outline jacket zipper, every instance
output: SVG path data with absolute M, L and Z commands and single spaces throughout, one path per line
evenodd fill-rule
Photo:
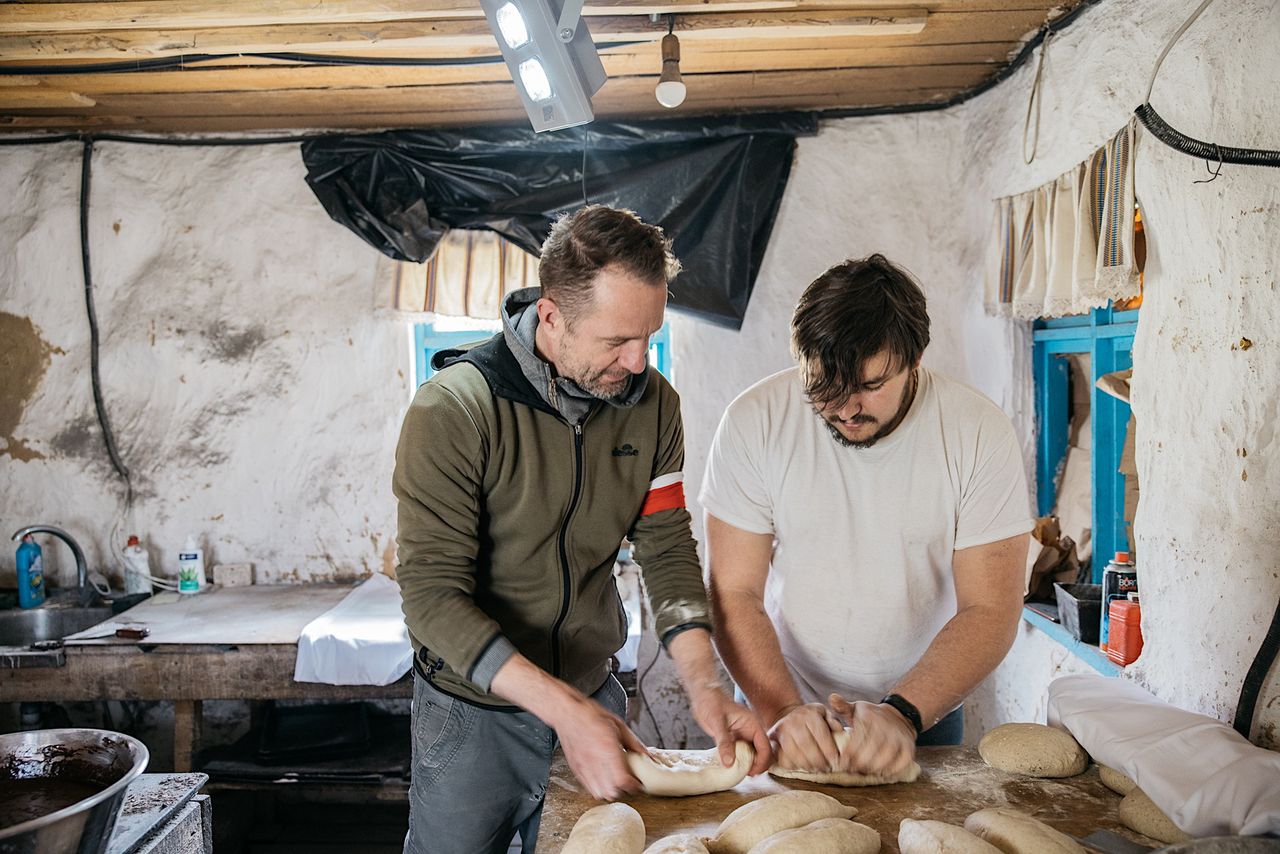
M 562 575 L 562 599 L 560 612 L 552 628 L 551 640 L 552 644 L 552 675 L 558 678 L 561 674 L 561 660 L 559 633 L 569 611 L 572 581 L 567 550 L 567 537 L 568 527 L 575 513 L 580 497 L 583 474 L 583 429 L 581 423 L 574 425 L 575 476 L 574 485 L 571 501 L 559 534 L 559 547 Z

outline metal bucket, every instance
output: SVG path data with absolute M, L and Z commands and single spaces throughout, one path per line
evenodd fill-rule
M 139 740 L 116 732 L 90 729 L 53 729 L 0 735 L 0 806 L 6 813 L 0 820 L 0 854 L 103 854 L 106 850 L 128 786 L 142 773 L 150 757 L 146 748 Z M 42 804 L 54 810 L 43 814 Z

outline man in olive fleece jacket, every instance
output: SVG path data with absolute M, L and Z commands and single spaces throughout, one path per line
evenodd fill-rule
M 716 740 L 724 763 L 732 764 L 735 740 L 750 740 L 758 751 L 752 774 L 769 767 L 772 750 L 757 718 L 728 697 L 716 675 L 707 604 L 682 488 L 683 440 L 678 394 L 647 362 L 648 339 L 663 323 L 668 283 L 679 268 L 661 231 L 627 212 L 593 205 L 557 222 L 543 247 L 540 286 L 510 294 L 503 307 L 503 333 L 469 349 L 437 354 L 438 373 L 420 388 L 402 426 L 393 484 L 398 501 L 399 579 L 406 621 L 416 651 L 410 828 L 404 845 L 407 854 L 504 852 L 514 832 L 520 834 L 525 852 L 533 851 L 552 754 L 558 741 L 574 773 L 595 798 L 611 799 L 640 787 L 624 762 L 623 750 L 645 750 L 623 721 L 626 697 L 608 669 L 609 658 L 626 640 L 626 620 L 611 572 L 618 546 L 625 535 L 633 540 L 660 639 L 677 665 L 699 725 Z

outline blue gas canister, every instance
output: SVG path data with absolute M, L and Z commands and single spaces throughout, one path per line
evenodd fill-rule
M 25 535 L 16 552 L 17 575 L 19 604 L 20 608 L 32 608 L 41 604 L 45 598 L 43 572 L 42 551 L 31 535 Z

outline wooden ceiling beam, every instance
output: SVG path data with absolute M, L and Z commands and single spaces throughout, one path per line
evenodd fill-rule
M 71 108 L 92 107 L 97 103 L 94 99 L 74 91 L 62 90 L 52 90 L 41 87 L 20 86 L 11 88 L 5 80 L 6 85 L 0 86 L 0 112 L 23 110 L 50 110 Z
M 276 90 L 391 88 L 395 87 L 507 81 L 511 78 L 505 63 L 433 67 L 343 66 L 257 66 L 237 68 L 202 67 L 198 70 L 142 72 L 125 74 L 77 74 L 42 77 L 24 76 L 0 78 L 3 86 L 38 85 L 45 91 L 75 91 L 86 95 L 221 92 L 254 92 Z M 923 48 L 853 49 L 818 49 L 806 51 L 748 51 L 734 52 L 686 51 L 680 66 L 691 87 L 700 75 L 717 73 L 876 68 L 946 67 L 960 65 L 987 65 L 992 73 L 1007 51 L 1003 45 L 978 44 Z M 657 78 L 661 64 L 657 45 L 642 45 L 625 54 L 605 55 L 604 64 L 610 78 L 636 76 Z
M 313 114 L 340 118 L 347 111 L 391 113 L 419 109 L 428 112 L 449 109 L 481 111 L 498 106 L 522 109 L 513 83 L 495 82 L 357 89 L 281 90 L 249 93 L 221 92 L 137 94 L 97 94 L 95 107 L 74 111 L 91 115 L 122 115 L 169 116 L 230 114 L 245 115 Z M 855 69 L 817 72 L 803 71 L 700 75 L 689 80 L 688 104 L 731 102 L 742 99 L 821 97 L 855 102 L 866 92 L 960 91 L 975 85 L 991 73 L 986 65 L 895 69 Z M 599 112 L 617 109 L 617 105 L 654 102 L 652 78 L 630 77 L 610 79 L 592 101 Z M 9 113 L 22 109 L 0 99 L 0 112 Z M 30 86 L 13 92 L 30 92 Z
M 5 2 L 0 17 L 0 34 L 12 35 L 141 29 L 172 30 L 257 26 L 364 24 L 483 17 L 475 0 L 344 0 L 340 3 L 318 3 L 313 0 L 115 0 L 111 2 Z M 594 0 L 586 5 L 582 13 L 589 17 L 660 14 L 753 13 L 830 10 L 882 10 L 902 7 L 902 0 Z M 1032 8 L 1045 12 L 1061 6 L 1061 0 L 923 0 L 914 4 L 928 11 L 1023 10 Z
M 0 56 L 8 60 L 57 60 L 65 57 L 115 59 L 129 59 L 208 53 L 321 52 L 359 44 L 375 54 L 380 45 L 450 45 L 496 49 L 495 38 L 484 20 L 469 19 L 351 25 L 251 26 L 201 30 L 107 30 L 91 33 L 60 33 L 0 36 Z M 675 29 L 683 39 L 873 36 L 909 36 L 925 28 L 927 13 L 916 8 L 875 14 L 787 12 L 751 15 L 707 14 L 679 18 Z M 603 17 L 590 22 L 594 41 L 659 41 L 666 33 L 666 26 L 641 17 Z
M 0 36 L 0 65 L 139 59 L 199 53 L 303 52 L 363 56 L 496 56 L 496 42 L 482 22 L 444 22 L 440 24 L 390 25 L 361 30 L 337 28 L 241 28 L 200 33 L 151 34 L 133 31 L 105 32 L 90 36 L 56 35 L 38 37 Z M 847 48 L 1007 42 L 1011 47 L 1043 23 L 1044 11 L 1027 10 L 1010 12 L 939 13 L 931 15 L 923 32 L 913 35 L 866 37 L 840 36 L 813 26 L 805 38 L 756 38 L 749 30 L 736 37 L 713 37 L 704 33 L 697 41 L 697 50 L 758 51 L 763 49 L 806 50 L 817 47 Z M 665 33 L 665 28 L 655 28 L 646 20 L 631 20 L 632 31 L 618 34 L 620 41 L 654 41 Z M 453 37 L 439 38 L 432 28 L 447 25 L 453 29 Z M 601 55 L 633 49 L 624 47 L 604 50 Z M 470 35 L 457 32 L 461 26 L 471 27 Z M 687 52 L 694 47 L 682 32 Z M 607 40 L 592 30 L 597 43 Z

